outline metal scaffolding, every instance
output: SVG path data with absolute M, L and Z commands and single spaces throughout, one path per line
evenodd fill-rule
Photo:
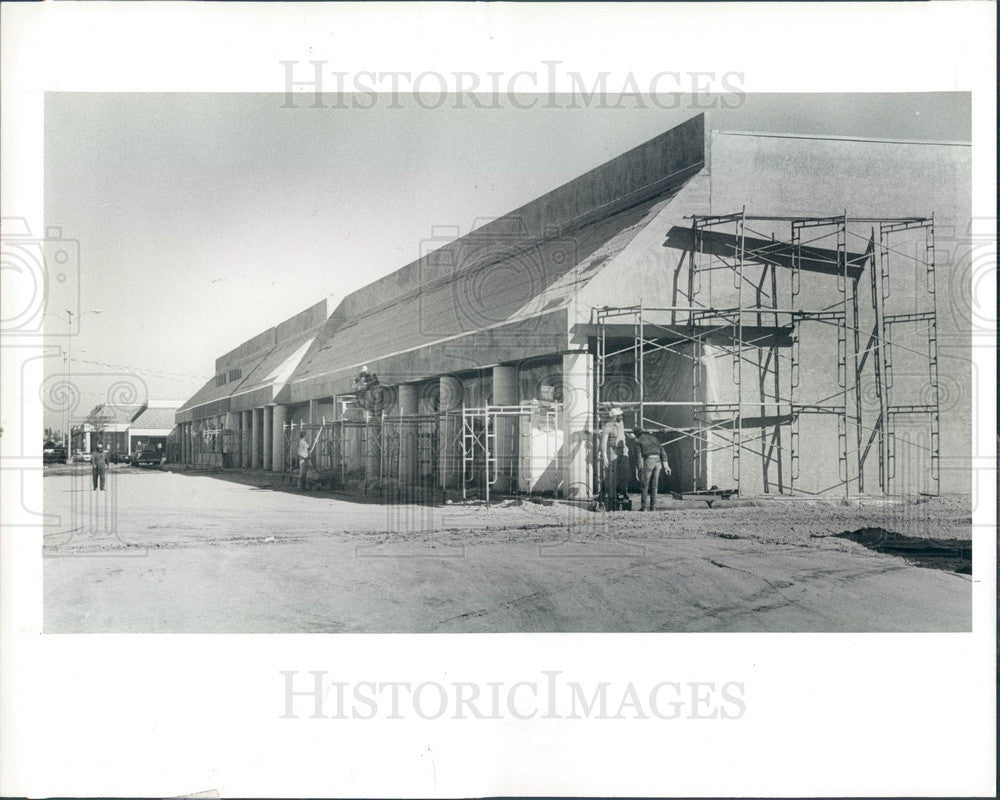
M 558 462 L 561 433 L 558 402 L 507 406 L 489 405 L 414 415 L 367 414 L 365 419 L 322 420 L 318 423 L 292 422 L 284 424 L 284 473 L 295 473 L 299 467 L 295 444 L 301 431 L 306 433 L 313 449 L 313 465 L 319 472 L 333 471 L 343 486 L 355 482 L 367 488 L 382 480 L 408 486 L 460 491 L 463 499 L 478 497 L 489 502 L 497 497 L 520 494 L 526 482 L 531 485 L 531 457 L 547 464 Z M 530 434 L 541 431 L 542 445 Z
M 937 494 L 939 481 L 939 424 L 933 218 L 785 217 L 747 215 L 745 209 L 737 214 L 692 217 L 688 264 L 687 306 L 595 308 L 597 388 L 596 416 L 600 423 L 610 405 L 620 405 L 637 427 L 660 432 L 664 444 L 686 442 L 693 448 L 689 489 L 706 489 L 708 459 L 719 453 L 729 454 L 733 487 L 741 494 L 747 457 L 759 462 L 762 493 L 816 494 L 834 491 L 865 493 L 865 466 L 876 441 L 881 492 L 894 493 L 896 418 L 926 418 L 931 426 L 928 446 L 930 493 Z M 800 421 L 807 415 L 833 416 L 837 425 L 837 483 L 811 491 L 800 484 Z M 927 323 L 927 394 L 915 400 L 892 388 L 892 346 L 918 353 L 912 341 L 893 343 L 891 333 L 900 326 Z M 664 386 L 663 376 L 649 375 L 651 356 L 674 358 L 675 376 L 683 362 L 690 368 L 690 399 L 667 398 L 650 391 L 650 382 Z M 826 355 L 837 384 L 817 397 L 800 384 L 804 359 L 814 368 L 831 336 L 813 335 L 833 327 L 837 350 Z M 911 293 L 912 308 L 896 310 L 890 286 L 890 260 L 906 259 L 914 274 L 923 278 L 925 291 Z M 708 358 L 731 359 L 730 397 L 711 397 Z M 861 279 L 869 272 L 872 330 L 862 348 Z M 905 230 L 926 236 L 919 251 L 908 254 L 892 244 Z M 875 409 L 864 409 L 863 386 L 868 372 L 874 372 Z M 788 224 L 786 241 L 755 229 L 765 223 Z M 852 254 L 848 249 L 849 237 L 865 242 L 864 250 Z M 809 276 L 810 291 L 804 299 L 802 273 Z
M 453 413 L 460 417 L 462 424 L 453 426 L 460 438 L 462 497 L 479 496 L 488 503 L 497 495 L 516 495 L 534 489 L 530 458 L 546 464 L 558 463 L 561 440 L 560 404 L 553 402 L 535 404 L 503 405 L 487 405 L 473 408 L 465 407 Z M 531 431 L 539 431 L 542 436 L 532 439 Z

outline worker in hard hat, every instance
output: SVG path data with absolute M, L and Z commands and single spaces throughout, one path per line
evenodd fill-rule
M 364 403 L 366 393 L 371 389 L 379 385 L 379 381 L 376 375 L 370 372 L 368 366 L 364 364 L 354 381 L 354 388 L 359 402 Z
M 615 509 L 619 487 L 619 475 L 620 459 L 627 458 L 625 430 L 623 420 L 623 411 L 617 407 L 612 407 L 609 412 L 609 419 L 603 426 L 601 430 L 599 454 L 600 467 L 603 473 L 603 490 L 606 507 L 609 511 Z

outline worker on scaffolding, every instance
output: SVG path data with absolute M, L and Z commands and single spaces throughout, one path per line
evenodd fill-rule
M 379 378 L 373 373 L 369 372 L 368 366 L 364 365 L 354 381 L 354 389 L 359 405 L 365 408 L 369 408 L 369 391 L 379 385 Z
M 663 474 L 669 476 L 671 472 L 667 459 L 666 448 L 652 432 L 639 428 L 635 428 L 635 436 L 640 455 L 641 511 L 653 511 L 657 497 L 659 478 L 662 470 Z
M 620 508 L 619 496 L 621 487 L 622 481 L 619 473 L 627 461 L 626 440 L 622 409 L 613 406 L 609 412 L 609 419 L 602 428 L 601 433 L 599 455 L 600 465 L 603 474 L 602 487 L 603 498 L 608 511 Z

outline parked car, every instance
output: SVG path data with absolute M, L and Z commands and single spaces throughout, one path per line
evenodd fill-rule
M 73 461 L 77 463 L 89 463 L 92 457 L 90 452 L 78 450 L 74 456 Z
M 120 463 L 129 463 L 131 459 L 129 453 L 122 451 L 118 451 L 114 452 L 109 452 L 108 457 L 109 463 L 119 464 Z
M 130 463 L 134 466 L 148 466 L 159 465 L 165 461 L 165 457 L 162 452 L 154 448 L 145 448 L 132 455 Z
M 43 463 L 63 463 L 66 459 L 66 451 L 65 447 L 55 445 L 50 447 L 46 446 L 43 451 Z

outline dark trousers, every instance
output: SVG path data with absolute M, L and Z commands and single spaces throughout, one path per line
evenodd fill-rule
M 106 467 L 93 466 L 92 469 L 92 474 L 93 490 L 97 490 L 99 484 L 100 490 L 105 491 L 106 471 Z
M 661 463 L 658 457 L 652 456 L 647 456 L 643 461 L 642 467 L 641 484 L 641 509 L 645 510 L 646 508 L 653 509 L 657 497 L 659 476 L 661 469 Z
M 629 462 L 627 456 L 616 455 L 605 462 L 603 478 L 604 502 L 608 511 L 613 510 L 616 506 L 616 499 L 620 492 L 627 492 L 630 478 L 628 474 Z

